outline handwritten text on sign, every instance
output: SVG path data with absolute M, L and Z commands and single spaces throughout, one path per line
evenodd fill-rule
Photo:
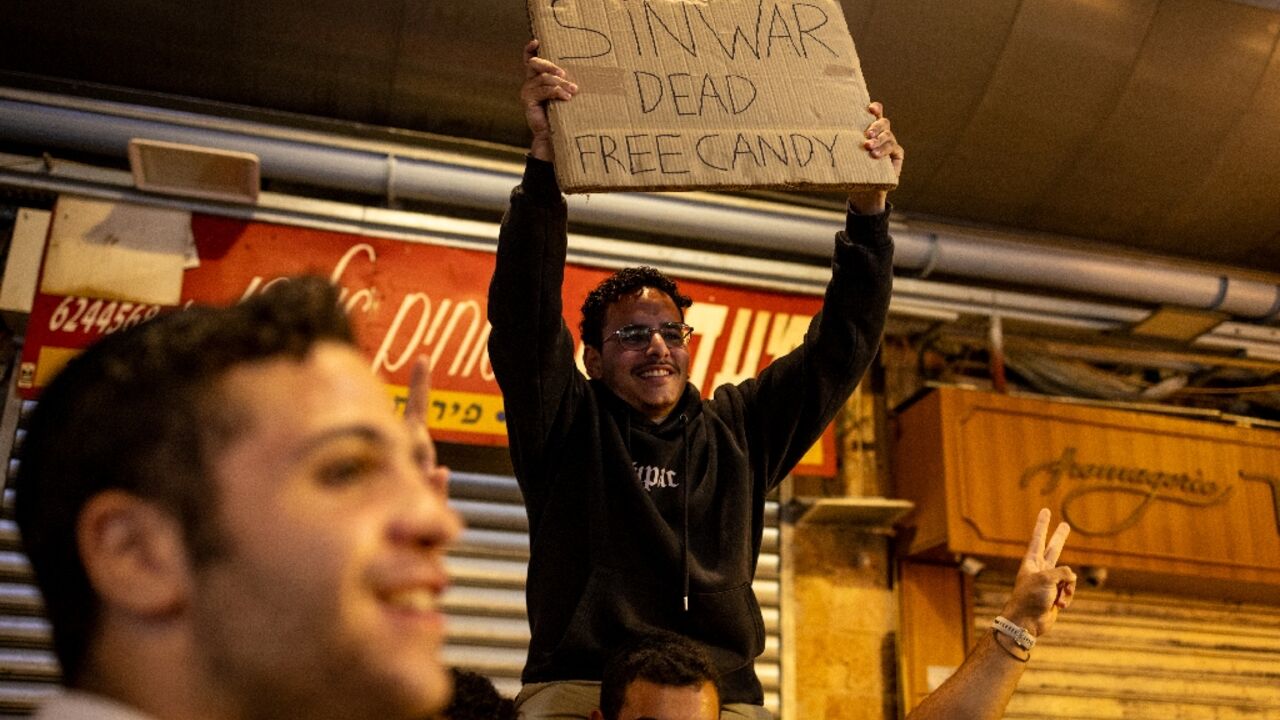
M 528 0 L 534 30 L 541 43 L 540 54 L 565 68 L 581 90 L 573 101 L 551 103 L 558 177 L 565 191 L 757 187 L 814 188 L 892 187 L 897 183 L 888 160 L 871 160 L 862 149 L 862 131 L 873 121 L 858 59 L 837 0 L 790 2 L 754 0 Z

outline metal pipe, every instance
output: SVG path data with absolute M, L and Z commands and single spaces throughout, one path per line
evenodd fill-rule
M 468 162 L 465 158 L 442 159 L 418 148 L 392 146 L 251 123 L 221 120 L 170 111 L 0 89 L 0 137 L 43 148 L 72 150 L 125 158 L 128 140 L 138 137 L 255 153 L 260 158 L 263 177 L 343 190 L 502 211 L 511 188 L 519 179 L 518 165 Z M 1247 319 L 1273 319 L 1280 308 L 1280 285 L 1151 262 L 1141 262 L 951 234 L 895 229 L 896 265 L 901 271 L 1008 282 L 1152 304 L 1168 304 L 1219 311 Z M 707 194 L 609 193 L 569 198 L 574 221 L 625 229 L 688 236 L 731 244 L 828 258 L 832 231 L 839 221 L 832 213 Z
M 424 241 L 492 251 L 499 230 L 496 223 L 306 199 L 266 192 L 260 194 L 256 205 L 231 204 L 144 193 L 132 187 L 130 172 L 75 164 L 56 164 L 48 170 L 41 158 L 0 154 L 0 185 L 11 184 L 54 194 L 81 195 L 114 202 L 139 203 L 278 224 L 358 234 L 366 233 L 413 242 Z M 1149 309 L 971 287 L 898 276 L 889 313 L 940 322 L 955 322 L 962 315 L 1002 314 L 1006 318 L 1027 320 L 1041 325 L 1114 331 L 1149 316 Z M 821 295 L 829 278 L 829 271 L 819 266 L 692 249 L 571 233 L 569 237 L 569 260 L 604 268 L 619 268 L 647 262 L 657 264 L 685 278 L 734 283 L 778 291 Z

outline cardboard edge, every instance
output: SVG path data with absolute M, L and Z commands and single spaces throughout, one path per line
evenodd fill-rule
M 565 185 L 557 167 L 557 178 L 560 183 L 561 190 L 565 195 L 625 192 L 700 192 L 770 190 L 793 192 L 853 192 L 875 190 L 894 191 L 898 184 L 879 184 L 875 183 L 855 184 L 846 183 L 760 184 L 745 183 L 741 184 L 676 186 L 670 185 L 639 185 L 623 187 L 585 185 L 581 186 Z

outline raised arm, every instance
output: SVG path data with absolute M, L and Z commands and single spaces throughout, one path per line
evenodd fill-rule
M 893 244 L 888 234 L 887 191 L 874 190 L 850 193 L 844 231 L 835 234 L 831 279 L 825 292 L 821 313 L 811 322 L 802 345 L 765 368 L 757 380 L 749 380 L 741 386 L 756 435 L 752 440 L 753 451 L 761 454 L 759 460 L 768 489 L 780 482 L 821 434 L 856 387 L 879 347 L 892 289 Z M 864 131 L 864 149 L 872 158 L 889 157 L 900 174 L 904 155 L 879 102 L 868 107 L 875 119 Z
M 996 720 L 1001 717 L 1029 661 L 1029 653 L 1020 649 L 1008 635 L 994 631 L 983 635 L 959 669 L 907 716 L 909 720 Z M 1048 633 L 1061 610 L 1069 606 L 1076 588 L 1076 575 L 1069 567 L 1056 565 L 1070 529 L 1066 523 L 1060 523 L 1051 538 L 1046 541 L 1050 510 L 1041 509 L 1033 534 L 1017 575 L 1012 593 L 1000 616 L 1024 629 L 1034 638 Z
M 521 185 L 512 191 L 510 206 L 501 226 L 494 272 L 489 289 L 488 316 L 492 329 L 489 342 L 490 360 L 503 395 L 512 457 L 526 494 L 534 490 L 526 484 L 537 477 L 551 437 L 575 382 L 583 382 L 573 362 L 573 340 L 563 320 L 561 296 L 567 248 L 567 210 L 551 165 L 550 127 L 547 122 L 546 103 L 570 99 L 577 88 L 563 79 L 563 70 L 536 56 L 537 42 L 532 40 L 524 49 L 525 79 L 519 98 L 534 138 Z

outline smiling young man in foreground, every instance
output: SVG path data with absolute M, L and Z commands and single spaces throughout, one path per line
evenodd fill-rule
M 408 720 L 425 717 L 445 705 L 451 684 L 438 655 L 445 636 L 437 599 L 447 584 L 442 554 L 461 529 L 460 519 L 446 504 L 447 470 L 438 466 L 417 410 L 408 424 L 394 417 L 384 389 L 358 352 L 332 286 L 309 277 L 282 283 L 233 308 L 188 308 L 107 337 L 70 362 L 44 392 L 30 423 L 17 482 L 16 514 L 53 628 L 55 648 L 69 692 L 49 702 L 38 717 L 182 720 L 273 718 Z M 424 407 L 425 365 L 419 364 L 413 384 L 413 408 Z

